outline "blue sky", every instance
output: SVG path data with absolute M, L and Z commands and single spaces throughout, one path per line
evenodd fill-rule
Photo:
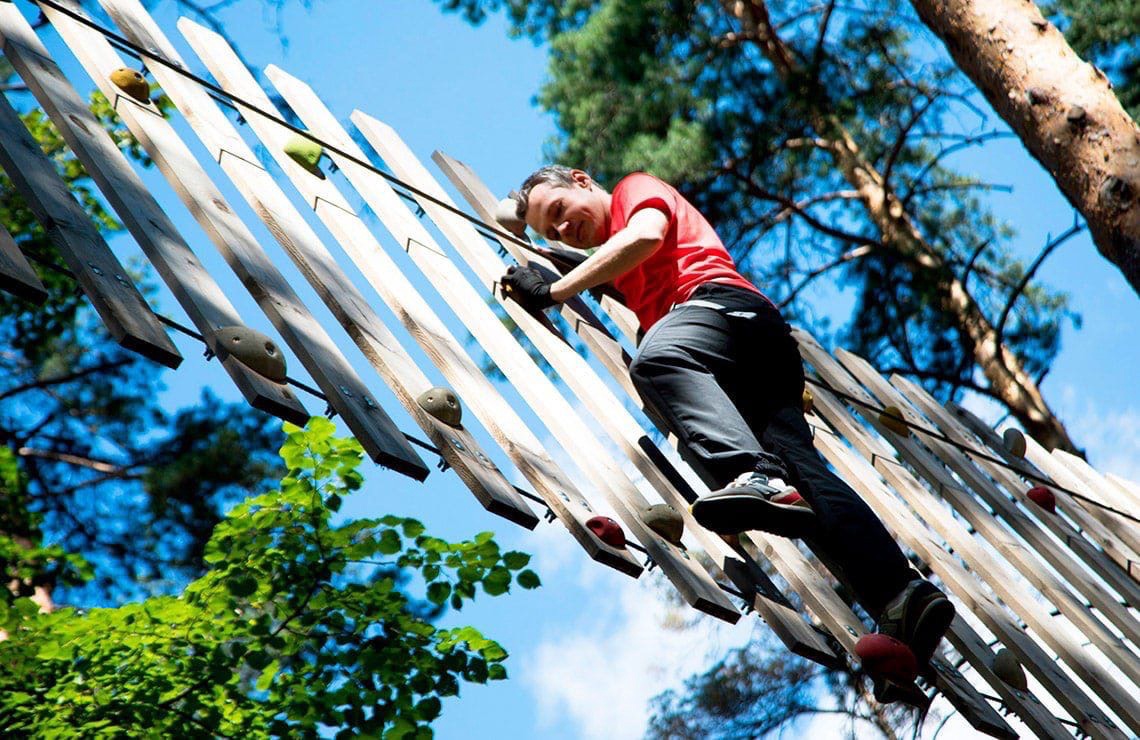
M 434 472 L 423 486 L 369 465 L 368 485 L 346 509 L 360 515 L 389 511 L 420 517 L 439 536 L 458 538 L 491 528 L 505 548 L 532 551 L 545 587 L 496 599 L 483 598 L 448 621 L 475 624 L 510 650 L 510 681 L 487 687 L 464 686 L 462 699 L 447 702 L 436 730 L 441 738 L 527 738 L 634 737 L 644 728 L 646 699 L 704 666 L 709 658 L 748 638 L 754 619 L 728 630 L 703 619 L 690 631 L 661 627 L 691 619 L 694 614 L 663 606 L 649 577 L 636 582 L 589 562 L 560 527 L 544 524 L 529 533 L 483 512 L 452 474 Z M 260 1 L 244 0 L 222 14 L 228 31 L 255 70 L 272 63 L 307 81 L 343 121 L 355 107 L 393 126 L 424 162 L 437 147 L 473 166 L 496 192 L 504 193 L 541 162 L 541 145 L 555 130 L 531 102 L 545 74 L 545 52 L 528 41 L 510 41 L 498 17 L 476 29 L 427 0 L 319 3 L 308 9 L 288 3 L 279 19 L 289 42 L 283 46 Z M 1140 480 L 1140 399 L 1135 380 L 1140 362 L 1140 329 L 1137 297 L 1116 269 L 1099 256 L 1087 236 L 1070 241 L 1041 269 L 1041 279 L 1072 294 L 1073 308 L 1083 315 L 1083 328 L 1065 330 L 1063 349 L 1043 387 L 1046 395 L 1099 468 Z M 962 170 L 1015 188 L 1013 194 L 993 193 L 989 206 L 1017 227 L 1016 250 L 1029 261 L 1050 234 L 1066 229 L 1072 212 L 1048 177 L 1015 140 L 990 143 L 983 151 L 964 152 L 955 163 Z M 147 172 L 147 181 L 248 321 L 267 331 L 269 326 L 159 174 Z M 264 230 L 256 235 L 297 287 L 404 430 L 418 431 Z M 205 384 L 228 399 L 237 397 L 217 364 L 204 362 L 198 345 L 178 340 L 186 359 L 181 370 L 167 375 L 166 403 L 177 406 L 192 402 Z M 177 33 L 171 3 L 161 3 L 155 16 L 197 72 L 204 69 Z M 88 87 L 87 78 L 48 33 L 45 38 L 78 86 Z M 377 298 L 378 312 L 425 369 L 430 366 Z M 512 469 L 481 429 L 475 431 L 505 470 Z M 249 225 L 257 222 L 230 187 L 225 188 Z M 161 300 L 165 313 L 182 318 L 178 305 L 168 295 Z M 464 337 L 460 324 L 442 307 L 442 317 Z M 134 248 L 128 237 L 114 243 L 126 255 Z M 204 152 L 189 129 L 179 124 L 196 151 Z M 376 228 L 382 242 L 397 251 L 386 231 Z M 290 372 L 305 377 L 297 362 Z M 218 170 L 215 182 L 227 183 Z

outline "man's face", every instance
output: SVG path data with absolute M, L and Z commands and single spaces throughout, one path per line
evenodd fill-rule
M 602 244 L 608 236 L 609 211 L 605 193 L 584 171 L 573 170 L 574 183 L 568 187 L 543 183 L 533 187 L 530 192 L 526 217 L 527 224 L 546 239 L 560 241 L 568 246 L 580 249 L 588 249 Z

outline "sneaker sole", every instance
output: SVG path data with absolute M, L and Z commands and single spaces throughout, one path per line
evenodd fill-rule
M 795 504 L 780 504 L 766 500 L 756 495 L 726 493 L 718 495 L 708 495 L 697 500 L 690 508 L 695 520 L 704 527 L 719 534 L 735 534 L 752 530 L 758 530 L 785 537 L 794 538 L 803 537 L 811 531 L 815 524 L 815 513 L 809 508 Z
M 936 649 L 953 621 L 956 611 L 952 603 L 946 597 L 940 597 L 932 600 L 917 618 L 909 644 L 917 659 L 920 667 L 928 664 Z

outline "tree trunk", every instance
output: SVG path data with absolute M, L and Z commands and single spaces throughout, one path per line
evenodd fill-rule
M 910 0 L 923 22 L 943 40 L 952 58 L 1050 174 L 1072 205 L 1084 215 L 1099 252 L 1119 268 L 1136 292 L 1140 290 L 1140 129 L 1125 111 L 1103 72 L 1078 57 L 1057 28 L 1044 19 L 1036 5 L 1028 0 Z
M 941 309 L 953 318 L 962 336 L 971 348 L 974 360 L 987 380 L 994 396 L 1010 410 L 1030 435 L 1048 449 L 1058 448 L 1080 454 L 1060 419 L 1052 412 L 1032 377 L 1026 372 L 1017 356 L 1003 343 L 999 343 L 996 330 L 936 249 L 927 243 L 884 177 L 865 157 L 851 133 L 832 115 L 816 109 L 812 123 L 820 135 L 830 140 L 825 148 L 845 178 L 859 193 L 860 199 L 881 234 L 881 243 L 902 259 L 920 268 L 941 273 Z M 766 5 L 762 0 L 722 0 L 729 11 L 741 21 L 745 34 L 754 40 L 782 78 L 787 79 L 797 72 L 793 55 L 779 38 L 771 22 Z

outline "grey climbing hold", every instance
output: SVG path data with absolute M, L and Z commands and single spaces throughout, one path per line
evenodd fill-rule
M 994 658 L 993 665 L 994 673 L 1003 681 L 1009 685 L 1023 692 L 1028 690 L 1027 678 L 1023 668 L 1012 651 L 1004 647 L 999 649 Z
M 143 74 L 138 71 L 124 67 L 112 71 L 109 78 L 112 83 L 136 100 L 143 103 L 148 103 L 150 99 L 150 86 Z
M 1004 446 L 1008 452 L 1015 457 L 1022 458 L 1025 456 L 1027 444 L 1024 435 L 1020 430 L 1011 427 L 1006 429 L 1003 433 L 1002 437 Z
M 460 426 L 462 411 L 458 398 L 451 389 L 444 387 L 432 387 L 418 396 L 417 403 L 429 414 L 440 421 L 454 427 Z
M 513 234 L 520 237 L 525 236 L 526 226 L 525 220 L 521 219 L 517 214 L 517 210 L 518 202 L 512 197 L 508 197 L 499 201 L 495 210 L 495 219 L 504 229 Z
M 319 143 L 297 133 L 284 145 L 283 149 L 286 155 L 308 172 L 323 179 L 325 177 L 319 166 L 320 161 L 323 155 L 323 148 Z
M 214 334 L 216 353 L 224 357 L 223 352 L 230 355 L 255 372 L 272 381 L 280 383 L 286 381 L 286 363 L 284 355 L 271 338 L 264 334 L 248 327 L 237 325 L 219 328 Z
M 683 519 L 680 513 L 667 504 L 651 504 L 642 511 L 642 519 L 646 526 L 667 541 L 675 545 L 681 545 L 681 540 L 684 529 Z

